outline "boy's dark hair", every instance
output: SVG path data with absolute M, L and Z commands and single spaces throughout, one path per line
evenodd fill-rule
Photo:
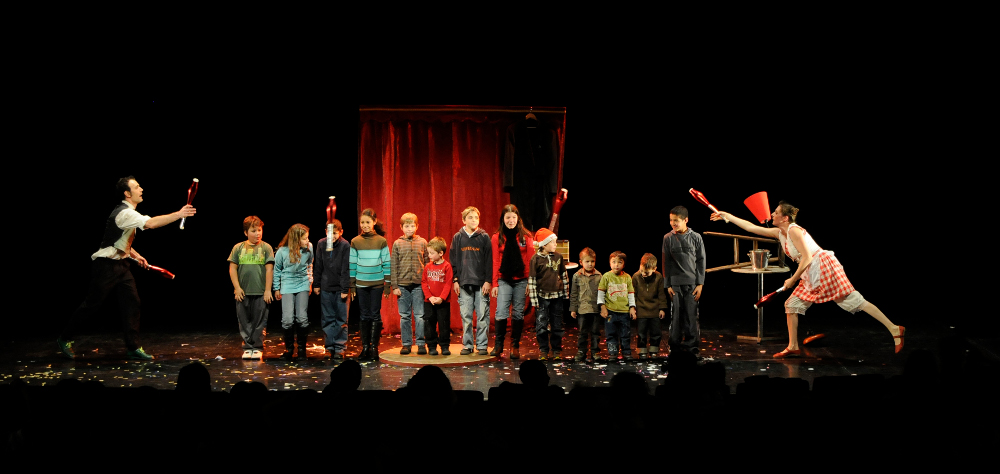
M 116 189 L 120 197 L 124 192 L 130 192 L 131 190 L 129 183 L 130 181 L 135 179 L 132 175 L 125 177 L 119 179 L 116 184 Z
M 261 227 L 264 225 L 261 219 L 256 216 L 252 215 L 245 218 L 243 222 L 243 229 L 244 233 L 248 232 L 250 228 L 257 227 Z
M 327 225 L 328 225 L 332 224 L 335 230 L 342 233 L 343 230 L 341 222 L 337 219 L 331 219 L 327 221 Z
M 789 216 L 789 223 L 795 223 L 796 219 L 799 209 L 795 207 L 783 200 L 779 202 L 779 208 L 781 209 L 782 215 Z
M 446 243 L 444 239 L 439 236 L 435 236 L 428 242 L 427 246 L 433 249 L 440 254 L 444 254 L 446 247 Z
M 683 219 L 688 219 L 689 215 L 687 208 L 683 206 L 676 206 L 670 210 L 669 213 L 677 216 Z
M 580 251 L 579 256 L 579 257 L 582 262 L 583 257 L 588 257 L 591 259 L 596 261 L 596 255 L 595 251 L 588 247 L 585 247 L 584 249 Z
M 609 261 L 617 258 L 621 260 L 623 264 L 626 263 L 626 254 L 623 252 L 619 251 L 615 251 L 610 255 L 609 260 Z

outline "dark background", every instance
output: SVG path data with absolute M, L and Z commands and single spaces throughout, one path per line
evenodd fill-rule
M 350 88 L 333 92 L 318 82 L 283 81 L 277 89 L 262 82 L 229 87 L 222 81 L 194 88 L 192 80 L 161 88 L 130 104 L 61 104 L 55 117 L 37 118 L 44 140 L 28 164 L 39 186 L 23 188 L 22 194 L 39 196 L 43 215 L 59 217 L 21 235 L 38 243 L 14 254 L 41 288 L 39 297 L 15 302 L 21 315 L 9 330 L 55 335 L 86 293 L 91 255 L 97 248 L 105 217 L 120 199 L 112 187 L 119 176 L 134 175 L 145 191 L 139 212 L 155 217 L 181 208 L 192 178 L 199 177 L 198 212 L 181 232 L 177 223 L 138 234 L 134 247 L 152 263 L 178 275 L 172 282 L 133 267 L 143 304 L 142 331 L 235 330 L 235 318 L 226 259 L 232 246 L 243 240 L 242 218 L 253 213 L 265 221 L 264 240 L 275 247 L 290 225 L 299 222 L 311 227 L 314 243 L 321 237 L 328 196 L 335 194 L 346 240 L 357 235 L 358 103 L 539 105 L 567 107 L 564 185 L 569 191 L 558 235 L 571 241 L 572 258 L 586 245 L 598 252 L 598 270 L 608 271 L 607 255 L 618 249 L 629 255 L 625 271 L 635 272 L 643 252 L 659 253 L 671 206 L 688 206 L 692 230 L 743 233 L 734 225 L 708 221 L 709 211 L 688 195 L 691 186 L 705 193 L 713 205 L 752 220 L 742 200 L 757 191 L 767 191 L 773 207 L 782 198 L 801 208 L 799 221 L 824 248 L 835 251 L 856 288 L 899 325 L 955 325 L 974 332 L 989 320 L 958 303 L 977 273 L 961 269 L 966 256 L 953 250 L 963 240 L 959 214 L 966 206 L 954 200 L 957 188 L 976 201 L 987 181 L 968 148 L 967 135 L 976 133 L 940 95 L 913 97 L 927 82 L 900 82 L 893 73 L 861 81 L 847 77 L 770 83 L 761 87 L 749 80 L 737 86 L 694 76 L 667 89 L 651 78 L 633 84 L 624 78 L 593 95 L 586 79 L 570 80 L 561 88 L 535 90 L 523 97 L 436 97 L 405 90 L 369 86 L 354 94 Z M 708 275 L 701 307 L 702 324 L 754 324 L 755 277 L 723 271 Z M 732 245 L 729 239 L 706 237 L 709 267 L 731 263 Z M 838 318 L 855 318 L 829 303 L 810 309 L 809 320 L 833 328 Z M 116 306 L 110 298 L 94 325 L 95 331 L 117 331 Z M 770 330 L 783 331 L 780 303 L 768 310 Z M 765 279 L 767 291 L 778 288 L 784 278 Z M 496 231 L 496 222 L 481 222 L 489 233 Z M 318 305 L 313 301 L 309 313 L 318 321 Z

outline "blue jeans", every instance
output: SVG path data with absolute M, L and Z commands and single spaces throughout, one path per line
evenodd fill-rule
M 347 332 L 347 315 L 346 298 L 341 298 L 341 292 L 335 292 L 321 291 L 321 323 L 325 336 L 325 344 L 327 352 L 343 353 L 346 347 L 346 343 L 348 339 Z
M 610 357 L 614 357 L 618 355 L 620 348 L 622 355 L 627 356 L 631 355 L 631 337 L 630 314 L 610 311 L 609 310 L 605 325 L 605 333 L 608 353 Z
M 297 322 L 300 328 L 308 328 L 308 319 L 307 310 L 308 306 L 309 290 L 296 293 L 288 294 L 282 294 L 281 305 L 282 314 L 281 323 L 283 329 L 290 329 Z
M 495 318 L 499 320 L 507 319 L 512 316 L 516 320 L 524 320 L 527 283 L 527 279 L 522 279 L 511 282 L 503 280 L 498 280 L 497 311 Z
M 562 338 L 564 334 L 562 323 L 564 306 L 562 298 L 555 298 L 551 299 L 539 298 L 539 305 L 536 309 L 536 335 L 540 353 L 547 353 L 550 347 L 549 340 L 551 335 L 551 347 L 553 351 L 562 351 Z
M 401 342 L 403 346 L 410 346 L 413 342 L 413 320 L 415 320 L 416 330 L 416 343 L 419 347 L 425 345 L 424 326 L 424 298 L 421 285 L 417 284 L 408 289 L 407 286 L 400 286 L 401 295 L 397 299 L 401 331 Z
M 482 286 L 468 285 L 460 286 L 459 302 L 463 328 L 462 344 L 464 349 L 472 349 L 474 344 L 477 349 L 483 350 L 487 349 L 488 340 L 489 312 L 489 297 L 482 294 Z M 475 343 L 473 339 L 473 312 L 478 316 L 475 327 Z
M 376 287 L 356 287 L 356 293 L 361 315 L 361 320 L 381 321 L 381 314 L 380 316 L 384 286 L 378 286 Z

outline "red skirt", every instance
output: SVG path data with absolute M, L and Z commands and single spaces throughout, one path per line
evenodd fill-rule
M 799 282 L 792 295 L 804 301 L 815 303 L 821 303 L 846 297 L 855 290 L 845 274 L 842 266 L 831 251 L 821 250 L 815 253 L 809 267 L 801 275 Z

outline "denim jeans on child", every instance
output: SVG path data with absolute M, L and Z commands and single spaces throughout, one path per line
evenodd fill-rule
M 536 335 L 540 354 L 547 353 L 550 349 L 550 338 L 551 340 L 551 350 L 556 351 L 562 351 L 562 346 L 561 341 L 564 334 L 562 322 L 564 303 L 562 298 L 555 298 L 551 299 L 539 298 L 539 305 L 536 309 Z
M 489 295 L 483 295 L 481 286 L 471 285 L 460 286 L 459 303 L 463 327 L 463 335 L 462 340 L 463 348 L 472 349 L 474 343 L 476 349 L 483 350 L 487 349 L 488 340 L 489 312 Z M 475 341 L 473 341 L 473 311 L 477 317 L 475 327 Z
M 362 320 L 381 321 L 381 308 L 384 288 L 383 286 L 371 287 L 359 287 L 355 288 Z
M 671 324 L 669 330 L 669 343 L 671 351 L 679 349 L 688 351 L 698 355 L 699 351 L 698 345 L 700 337 L 699 314 L 698 303 L 694 298 L 693 293 L 694 285 L 677 285 L 672 287 L 674 294 L 671 304 Z
M 327 352 L 339 353 L 343 353 L 346 347 L 346 343 L 348 339 L 346 326 L 347 322 L 347 315 L 346 298 L 341 298 L 341 293 L 335 292 L 321 291 L 321 323 L 325 336 L 325 344 Z
M 502 279 L 498 281 L 497 307 L 495 318 L 499 320 L 511 318 L 518 320 L 524 319 L 526 297 L 527 279 L 514 280 L 510 282 Z
M 397 299 L 398 311 L 400 316 L 401 342 L 402 346 L 409 346 L 413 344 L 413 326 L 415 322 L 416 329 L 416 343 L 419 347 L 425 345 L 424 326 L 424 298 L 422 288 L 420 284 L 413 285 L 403 285 L 399 286 L 401 294 Z
M 609 311 L 605 326 L 605 332 L 609 356 L 616 357 L 620 350 L 622 355 L 627 356 L 631 356 L 631 338 L 630 317 L 630 313 L 621 313 Z
M 292 328 L 294 324 L 298 324 L 300 328 L 304 328 L 308 327 L 308 319 L 307 310 L 308 304 L 309 290 L 290 294 L 282 294 L 281 305 L 282 314 L 281 319 L 282 328 L 286 330 Z

